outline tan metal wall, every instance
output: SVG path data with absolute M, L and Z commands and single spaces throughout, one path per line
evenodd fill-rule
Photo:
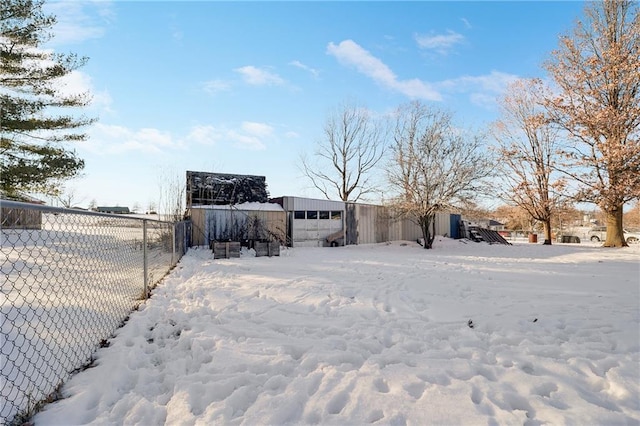
M 389 241 L 391 234 L 390 230 L 391 222 L 391 216 L 387 207 L 378 205 L 360 204 L 352 204 L 352 207 L 355 208 L 355 218 L 356 238 L 357 244 L 369 244 Z
M 403 240 L 414 241 L 423 237 L 421 228 L 413 221 L 407 218 L 398 219 L 392 217 L 389 222 L 389 240 L 392 241 Z M 450 213 L 437 213 L 435 220 L 435 234 L 440 236 L 449 235 L 450 229 Z
M 435 235 L 440 236 L 445 236 L 445 235 L 450 237 L 450 213 L 436 213 L 435 224 Z
M 211 225 L 214 221 L 218 224 L 228 222 L 230 226 L 234 223 L 245 221 L 250 218 L 257 218 L 265 225 L 269 233 L 275 238 L 284 243 L 286 239 L 286 213 L 283 211 L 259 210 L 211 209 L 199 208 L 191 210 L 192 228 L 192 244 L 195 246 L 208 246 L 211 240 L 217 238 Z M 250 235 L 242 235 L 242 239 L 248 239 Z
M 192 233 L 192 246 L 198 246 L 207 245 L 209 244 L 208 240 L 205 244 L 204 224 L 205 212 L 204 209 L 191 209 Z

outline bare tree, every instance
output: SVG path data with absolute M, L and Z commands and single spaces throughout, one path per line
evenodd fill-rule
M 156 214 L 157 212 L 157 206 L 156 202 L 152 201 L 149 201 L 148 203 L 147 210 L 146 214 Z
M 367 109 L 347 104 L 343 104 L 340 108 L 329 115 L 324 126 L 324 139 L 317 144 L 313 162 L 303 155 L 301 159 L 303 173 L 311 182 L 327 199 L 331 199 L 333 195 L 337 195 L 341 201 L 357 201 L 376 191 L 376 187 L 373 178 L 373 172 L 384 154 L 385 134 L 381 120 L 376 120 Z
M 640 228 L 640 201 L 636 201 L 635 205 L 627 212 L 624 214 L 624 218 L 625 226 L 632 228 Z
M 473 199 L 468 199 L 460 200 L 460 203 L 456 204 L 455 209 L 452 211 L 459 214 L 469 220 L 474 221 L 481 221 L 489 218 L 493 216 L 491 209 L 484 205 L 479 202 L 479 198 L 474 197 Z
M 565 187 L 565 181 L 554 170 L 557 161 L 558 133 L 550 124 L 540 104 L 545 88 L 539 79 L 517 81 L 511 84 L 501 103 L 501 119 L 494 124 L 493 133 L 497 143 L 496 147 L 499 157 L 498 163 L 504 185 L 500 195 L 502 199 L 525 210 L 533 219 L 542 223 L 543 227 L 545 245 L 552 245 L 552 217 L 560 206 L 564 198 L 561 194 Z
M 579 183 L 579 190 L 576 195 L 577 201 L 596 203 L 606 215 L 607 236 L 604 246 L 609 247 L 627 246 L 623 234 L 623 207 L 625 203 L 640 198 L 640 21 L 637 2 L 623 0 L 607 0 L 600 2 L 589 2 L 585 9 L 585 20 L 577 22 L 572 34 L 561 38 L 559 46 L 545 66 L 558 88 L 558 94 L 547 98 L 545 103 L 554 120 L 569 134 L 572 144 L 564 150 L 567 161 L 564 171 Z
M 495 213 L 499 220 L 504 223 L 507 228 L 514 231 L 518 231 L 531 230 L 534 224 L 530 214 L 525 211 L 520 207 L 516 205 L 506 205 L 506 204 L 496 208 Z
M 72 208 L 76 206 L 80 203 L 84 201 L 86 197 L 78 197 L 77 193 L 75 188 L 64 188 L 60 194 L 56 196 L 57 201 L 65 208 Z
M 467 137 L 461 130 L 454 127 L 450 114 L 430 108 L 419 102 L 413 102 L 398 108 L 396 115 L 392 152 L 393 156 L 388 167 L 388 177 L 390 185 L 397 191 L 398 195 L 392 204 L 400 213 L 421 227 L 425 243 L 423 248 L 428 249 L 432 247 L 435 236 L 435 214 L 440 211 L 455 208 L 455 204 L 465 199 L 473 197 L 481 182 L 490 172 L 490 162 L 486 153 L 481 152 L 482 137 L 476 136 Z
M 163 170 L 159 178 L 159 191 L 158 208 L 161 219 L 176 222 L 183 220 L 185 211 L 184 209 L 186 197 L 186 181 L 182 179 L 179 173 L 174 173 L 169 170 Z

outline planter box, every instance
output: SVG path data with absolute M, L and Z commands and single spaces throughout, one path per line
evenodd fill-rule
M 240 258 L 240 242 L 213 242 L 214 259 L 219 259 Z
M 264 242 L 254 241 L 254 249 L 257 257 L 267 256 L 271 257 L 272 256 L 279 256 L 280 252 L 280 243 L 276 241 L 270 242 Z
M 567 235 L 563 235 L 562 238 L 562 243 L 579 243 L 581 242 L 579 237 L 577 236 Z

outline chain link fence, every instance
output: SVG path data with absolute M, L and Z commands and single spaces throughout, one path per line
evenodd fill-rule
M 56 208 L 1 200 L 1 244 L 0 267 L 2 274 L 0 364 L 0 424 L 19 424 L 30 416 L 42 402 L 46 402 L 70 375 L 88 364 L 94 351 L 103 344 L 149 294 L 150 289 L 175 266 L 188 247 L 189 222 L 174 223 L 78 210 Z

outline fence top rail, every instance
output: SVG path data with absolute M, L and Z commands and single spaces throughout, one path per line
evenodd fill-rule
M 130 216 L 123 214 L 118 214 L 104 213 L 78 209 L 57 207 L 43 205 L 9 200 L 0 199 L 0 208 L 24 209 L 29 210 L 34 210 L 51 213 L 57 213 L 83 215 L 92 216 L 113 218 L 122 220 L 123 219 L 154 222 L 159 223 L 173 224 L 175 222 L 166 221 L 155 219 L 143 218 Z

